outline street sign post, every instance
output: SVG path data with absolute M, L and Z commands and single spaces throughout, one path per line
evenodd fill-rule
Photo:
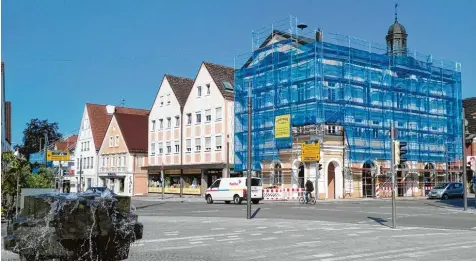
M 47 161 L 68 161 L 70 160 L 70 156 L 69 152 L 57 151 L 48 150 L 47 153 Z

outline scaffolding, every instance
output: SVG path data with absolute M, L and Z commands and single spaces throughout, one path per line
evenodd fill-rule
M 395 123 L 398 139 L 408 143 L 408 162 L 429 163 L 447 166 L 462 159 L 461 118 L 462 105 L 461 67 L 459 63 L 433 59 L 432 55 L 425 55 L 407 49 L 405 56 L 387 56 L 387 47 L 352 37 L 315 30 L 300 31 L 296 17 L 292 17 L 252 32 L 252 52 L 235 58 L 235 158 L 234 167 L 236 171 L 247 170 L 247 145 L 248 133 L 247 98 L 251 89 L 252 103 L 252 170 L 261 171 L 263 161 L 279 160 L 279 150 L 293 148 L 293 138 L 275 138 L 274 123 L 276 116 L 290 114 L 292 127 L 308 125 L 335 124 L 343 126 L 345 133 L 346 161 L 348 165 L 343 170 L 349 176 L 353 176 L 348 169 L 354 163 L 364 163 L 370 160 L 390 161 L 391 155 L 390 123 Z

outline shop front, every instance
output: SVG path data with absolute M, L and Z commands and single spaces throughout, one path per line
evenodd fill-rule
M 102 186 L 106 187 L 116 194 L 121 195 L 132 196 L 133 184 L 133 179 L 131 174 L 122 174 L 112 173 L 108 173 L 104 175 L 100 175 L 101 182 Z
M 158 173 L 149 174 L 149 178 L 148 193 L 161 193 L 164 189 L 164 193 L 173 194 L 180 194 L 180 170 L 164 170 L 164 185 L 162 189 L 162 175 Z M 201 177 L 200 170 L 188 169 L 183 169 L 183 194 L 192 195 L 201 195 L 200 187 L 201 189 Z

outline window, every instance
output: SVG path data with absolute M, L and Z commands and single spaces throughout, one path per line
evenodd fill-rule
M 123 165 L 124 167 L 127 166 L 127 159 L 125 155 L 123 157 Z
M 202 113 L 198 112 L 196 114 L 196 124 L 200 124 L 201 122 L 201 114 Z
M 120 146 L 119 145 L 119 135 L 116 135 L 115 144 L 116 147 Z
M 167 94 L 167 105 L 169 105 L 171 103 L 170 98 L 170 94 Z
M 163 96 L 160 96 L 160 106 L 163 106 L 164 102 L 163 100 L 164 100 Z
M 171 119 L 169 116 L 167 119 L 167 128 L 170 129 L 171 127 Z
M 115 167 L 116 163 L 116 156 L 112 156 L 111 159 L 111 167 Z
M 106 163 L 107 167 L 108 167 L 112 166 L 110 164 L 110 158 L 108 157 L 106 157 Z
M 222 137 L 221 135 L 217 135 L 216 138 L 216 150 L 221 150 L 222 148 Z
M 163 128 L 163 119 L 159 119 L 159 130 L 162 130 Z
M 151 143 L 150 150 L 150 155 L 153 156 L 155 155 L 155 143 Z
M 210 151 L 211 149 L 211 137 L 206 137 L 205 140 L 205 151 Z
M 175 127 L 179 127 L 180 125 L 180 117 L 179 116 L 175 116 Z
M 84 151 L 84 142 L 81 142 L 81 151 Z
M 163 143 L 158 143 L 158 154 L 161 155 L 163 154 Z
M 90 161 L 91 163 L 90 159 L 91 161 L 90 157 L 87 157 L 86 160 L 86 168 L 89 169 L 90 169 L 90 163 L 91 165 Z
M 191 113 L 188 113 L 187 116 L 187 125 L 191 125 L 192 124 L 192 120 Z
M 171 152 L 171 144 L 172 143 L 168 142 L 166 144 L 166 151 L 167 149 L 166 154 L 170 154 Z
M 122 156 L 119 156 L 118 163 L 118 167 L 122 167 Z
M 91 157 L 91 159 L 90 168 L 93 169 L 94 167 L 93 162 L 94 164 L 94 157 Z
M 109 138 L 109 147 L 113 147 L 113 138 L 111 135 Z
M 206 111 L 205 109 L 206 121 L 204 122 L 211 122 L 211 111 L 212 110 L 208 109 Z
M 176 154 L 180 153 L 180 148 L 179 141 L 175 141 L 175 152 Z
M 217 180 L 209 187 L 212 188 L 219 188 L 220 184 L 220 181 L 222 180 Z
M 87 151 L 91 150 L 90 149 L 90 141 L 88 141 L 87 144 Z
M 196 138 L 195 141 L 196 150 L 197 152 L 201 151 L 201 138 Z
M 156 121 L 154 120 L 152 120 L 151 123 L 151 131 L 155 131 L 156 126 L 154 125 L 156 125 Z
M 106 157 L 102 156 L 102 167 L 105 167 L 105 158 Z
M 198 86 L 197 89 L 197 96 L 200 97 L 201 97 L 202 93 L 202 91 L 201 86 Z
M 216 109 L 216 121 L 220 121 L 222 118 L 222 109 L 223 108 L 219 107 L 217 108 Z
M 142 166 L 143 158 L 142 156 L 139 157 L 138 155 L 136 158 L 136 167 L 140 167 Z
M 206 84 L 206 89 L 207 87 L 206 94 L 206 95 L 210 95 L 210 84 Z
M 191 152 L 192 150 L 191 143 L 191 139 L 187 139 L 186 142 L 186 152 Z
M 87 188 L 90 188 L 92 183 L 92 178 L 87 178 Z

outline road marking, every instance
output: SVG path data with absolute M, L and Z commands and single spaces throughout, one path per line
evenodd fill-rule
M 313 255 L 313 257 L 318 258 L 323 258 L 335 256 L 333 254 L 329 253 L 325 253 L 321 254 Z
M 189 211 L 192 213 L 204 213 L 213 212 L 217 212 L 220 210 L 197 210 L 195 211 Z
M 275 231 L 274 234 L 281 234 L 285 232 L 282 231 Z
M 446 235 L 455 234 L 451 232 L 447 232 L 449 233 L 431 233 L 417 234 L 419 233 L 403 235 L 385 236 L 386 237 L 398 238 L 405 237 L 421 237 L 437 235 Z
M 305 235 L 298 234 L 294 234 L 290 236 L 292 237 L 296 237 L 297 238 L 302 237 Z
M 261 233 L 251 233 L 253 234 L 249 234 L 253 236 L 258 236 L 263 234 Z
M 236 233 L 241 233 L 247 231 L 245 230 L 235 230 L 237 231 L 232 231 Z
M 203 242 L 201 241 L 196 241 L 192 242 L 188 242 L 191 244 L 203 244 Z
M 230 233 L 226 234 L 216 234 L 212 235 L 194 236 L 183 237 L 169 238 L 156 239 L 144 240 L 139 240 L 138 243 L 146 243 L 165 242 L 179 240 L 199 239 L 201 238 L 212 237 L 224 237 L 232 235 L 236 235 L 236 233 Z
M 267 229 L 269 227 L 256 227 L 259 229 Z
M 264 238 L 260 239 L 265 241 L 268 240 L 274 240 L 278 238 L 274 237 L 266 237 L 268 238 Z
M 415 247 L 411 248 L 405 248 L 394 250 L 389 250 L 374 252 L 367 252 L 362 254 L 358 254 L 345 256 L 329 258 L 330 259 L 323 259 L 325 260 L 332 261 L 336 260 L 339 261 L 352 259 L 353 260 L 364 260 L 360 258 L 366 257 L 370 257 L 379 256 L 379 260 L 380 259 L 382 258 L 378 255 L 386 255 L 390 253 L 392 254 L 395 253 L 412 252 L 417 250 L 421 250 L 421 247 Z M 445 250 L 447 250 L 449 246 L 450 247 L 461 245 L 460 243 L 457 243 L 453 244 L 445 244 L 444 249 Z M 432 249 L 431 252 L 435 252 Z
M 211 231 L 220 230 L 225 230 L 225 228 L 211 228 Z
M 227 238 L 215 240 L 218 242 L 224 242 L 237 240 L 241 240 L 243 238 L 234 237 L 236 238 Z
M 164 232 L 164 234 L 175 234 L 180 232 L 178 231 L 166 231 L 168 232 Z
M 350 233 L 352 234 L 346 234 L 349 236 L 358 236 L 358 234 Z

